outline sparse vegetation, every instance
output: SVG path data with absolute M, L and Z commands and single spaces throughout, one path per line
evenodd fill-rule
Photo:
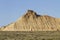
M 14 31 L 16 32 L 12 31 L 1 31 L 0 34 L 0 40 L 60 40 L 60 32 L 25 32 L 27 31 L 22 32 Z

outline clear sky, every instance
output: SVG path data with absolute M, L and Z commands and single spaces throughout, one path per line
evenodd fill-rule
M 29 9 L 36 11 L 39 15 L 40 14 L 44 15 L 44 14 L 52 16 L 58 18 L 60 18 L 60 0 L 0 0 L 0 26 L 6 25 L 10 23 L 15 21 L 20 17 Z

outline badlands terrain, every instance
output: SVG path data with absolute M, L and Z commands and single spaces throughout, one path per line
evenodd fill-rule
M 2 26 L 0 29 L 0 40 L 60 40 L 60 19 L 59 18 L 55 18 L 47 15 L 38 15 L 35 11 L 31 10 L 28 10 L 25 14 L 14 22 L 6 25 L 7 26 Z
M 16 20 L 16 22 L 10 24 L 2 27 L 1 26 L 0 31 L 60 31 L 60 19 L 59 18 L 55 18 L 47 15 L 38 15 L 35 11 L 31 10 L 28 10 L 23 16 Z

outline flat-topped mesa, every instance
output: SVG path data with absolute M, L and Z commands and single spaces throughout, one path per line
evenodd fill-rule
M 37 16 L 36 12 L 35 12 L 32 10 L 28 10 L 26 14 L 23 16 L 27 18 L 33 17 L 32 18 Z

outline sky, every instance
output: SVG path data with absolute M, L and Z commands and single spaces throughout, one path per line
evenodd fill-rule
M 47 15 L 52 16 L 58 18 L 60 18 L 60 0 L 0 0 L 0 26 L 4 26 L 11 23 L 11 22 L 15 22 L 18 18 L 25 14 L 26 11 L 30 9 L 31 10 L 33 10 L 37 13 L 41 15 Z

